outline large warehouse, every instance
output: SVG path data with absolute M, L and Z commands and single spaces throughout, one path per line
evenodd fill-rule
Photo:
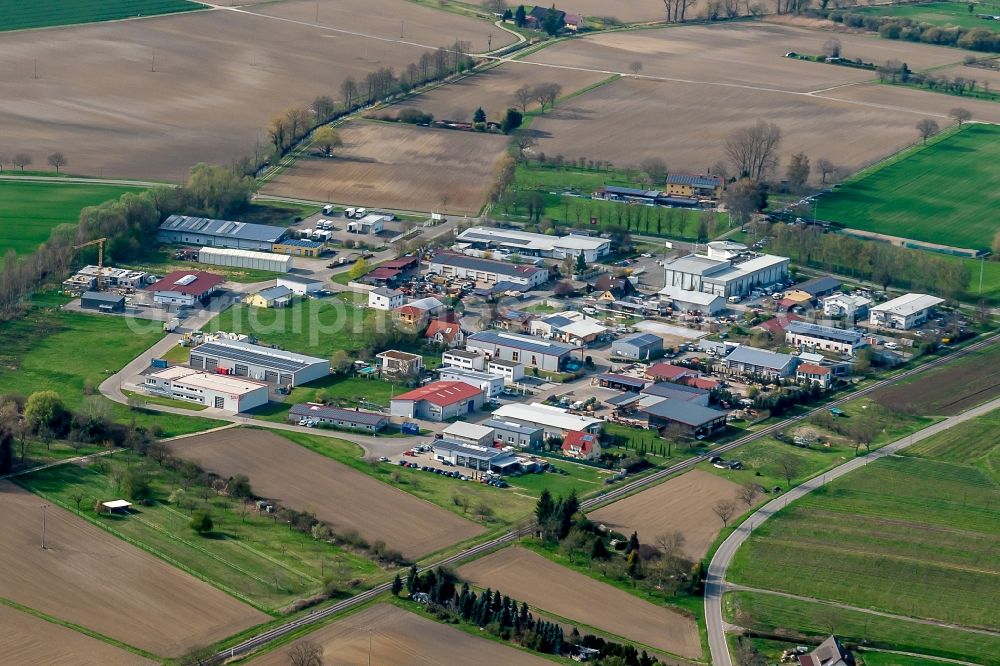
M 479 258 L 448 252 L 437 253 L 429 262 L 428 272 L 440 274 L 446 277 L 454 277 L 474 280 L 478 283 L 493 284 L 505 282 L 530 288 L 538 286 L 548 281 L 549 275 L 547 268 L 528 265 L 521 265 L 503 261 Z
M 176 366 L 146 375 L 143 387 L 150 394 L 193 402 L 235 413 L 242 412 L 266 404 L 268 400 L 268 388 L 266 384 L 249 380 L 205 372 L 190 368 Z
M 674 287 L 684 290 L 705 292 L 723 297 L 746 295 L 758 286 L 766 286 L 785 281 L 788 276 L 789 258 L 749 252 L 741 244 L 726 242 L 710 243 L 707 254 L 689 254 L 664 262 L 665 278 L 665 288 Z
M 330 375 L 330 364 L 329 360 L 242 342 L 226 340 L 215 340 L 201 345 L 191 350 L 189 364 L 192 368 L 215 372 L 222 369 L 236 376 L 242 376 L 284 386 L 297 386 Z
M 591 263 L 610 253 L 610 240 L 603 238 L 577 234 L 559 236 L 534 233 L 511 229 L 504 229 L 485 227 L 472 227 L 461 233 L 456 239 L 458 243 L 483 249 L 493 247 L 507 250 L 513 254 L 560 259 L 570 256 L 575 258 L 582 252 L 587 263 Z
M 286 273 L 292 268 L 292 257 L 257 251 L 215 247 L 202 247 L 198 255 L 198 262 L 213 265 Z
M 196 245 L 240 249 L 270 251 L 273 244 L 283 239 L 287 232 L 285 228 L 280 227 L 180 215 L 171 215 L 160 226 L 158 232 L 158 241 L 162 243 Z
M 543 340 L 533 337 L 518 334 L 504 333 L 489 330 L 476 333 L 466 339 L 466 350 L 481 352 L 491 359 L 498 359 L 521 363 L 528 367 L 536 367 L 540 369 L 555 372 L 559 371 L 572 356 L 573 352 L 580 351 L 580 347 L 572 344 Z

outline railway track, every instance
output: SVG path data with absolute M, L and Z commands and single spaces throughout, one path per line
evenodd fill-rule
M 788 418 L 728 443 L 715 448 L 711 452 L 686 460 L 637 480 L 624 484 L 597 496 L 581 501 L 581 509 L 590 509 L 612 502 L 673 475 L 691 468 L 713 456 L 728 452 L 808 418 L 813 415 L 872 393 L 878 390 L 945 364 L 1000 341 L 1000 333 L 995 333 L 949 355 L 934 360 L 875 383 L 799 415 Z M 234 646 L 215 655 L 216 662 L 246 655 L 301 628 L 321 621 L 340 612 L 364 603 L 390 590 L 392 582 L 387 582 L 304 616 L 264 631 Z M 519 532 L 511 531 L 489 541 L 476 545 L 430 565 L 426 568 L 454 565 L 510 543 L 519 537 Z

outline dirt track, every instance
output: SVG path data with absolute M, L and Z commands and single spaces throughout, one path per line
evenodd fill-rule
M 244 474 L 248 476 L 256 494 L 273 499 L 290 508 L 309 511 L 333 526 L 335 531 L 355 530 L 370 541 L 382 540 L 391 548 L 398 549 L 407 557 L 418 557 L 482 533 L 482 527 L 442 508 L 384 484 L 341 463 L 311 451 L 273 433 L 256 430 L 232 429 L 176 441 L 169 446 L 177 455 L 200 462 L 203 467 L 225 476 Z
M 46 550 L 40 550 L 41 506 L 45 501 L 6 481 L 0 483 L 0 498 L 4 504 L 0 516 L 0 562 L 5 572 L 0 578 L 0 596 L 162 656 L 176 656 L 192 646 L 207 644 L 267 620 L 267 616 L 180 570 L 51 504 L 46 511 Z
M 684 554 L 695 562 L 702 559 L 722 528 L 722 524 L 711 508 L 718 500 L 733 500 L 740 486 L 713 474 L 699 470 L 692 470 L 680 476 L 587 514 L 588 518 L 625 534 L 637 531 L 641 542 L 653 544 L 658 535 L 678 531 L 685 535 Z
M 51 623 L 24 612 L 0 604 L 0 654 L 0 666 L 21 666 L 25 664 L 44 664 L 48 666 L 142 666 L 155 663 L 131 653 L 62 626 Z
M 388 604 L 378 604 L 359 613 L 347 617 L 309 635 L 305 639 L 323 646 L 325 663 L 341 666 L 362 666 L 369 663 L 381 666 L 434 666 L 468 664 L 474 663 L 478 666 L 541 666 L 552 662 L 515 648 L 475 637 L 455 628 L 440 624 Z M 293 643 L 253 661 L 254 666 L 284 666 L 289 663 L 287 655 Z M 371 661 L 369 661 L 369 636 L 371 636 Z
M 263 193 L 376 208 L 382 207 L 399 210 L 438 211 L 475 216 L 484 202 L 496 160 L 500 158 L 508 138 L 501 135 L 419 127 L 401 124 L 351 121 L 342 128 L 341 135 L 345 144 L 332 159 L 316 157 L 301 159 L 266 185 Z
M 490 587 L 534 607 L 658 649 L 689 658 L 701 658 L 701 647 L 697 629 L 693 620 L 666 608 L 655 605 L 638 597 L 561 566 L 534 552 L 518 547 L 508 547 L 464 566 L 458 570 L 459 576 L 481 587 Z

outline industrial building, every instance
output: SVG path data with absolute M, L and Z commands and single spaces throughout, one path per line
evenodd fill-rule
M 679 312 L 699 312 L 703 314 L 713 316 L 723 312 L 727 309 L 727 301 L 722 295 L 672 286 L 665 286 L 659 293 L 661 302 L 665 301 L 669 303 L 671 308 Z
M 906 330 L 920 325 L 927 321 L 931 310 L 945 301 L 943 299 L 925 294 L 909 293 L 881 304 L 870 309 L 870 324 L 877 326 Z
M 487 399 L 498 397 L 502 392 L 505 385 L 504 377 L 500 375 L 493 375 L 485 372 L 451 367 L 443 367 L 438 370 L 441 381 L 454 381 L 466 383 L 483 391 Z
M 486 227 L 472 227 L 460 234 L 456 239 L 459 247 L 500 248 L 521 256 L 534 256 L 557 259 L 576 257 L 582 253 L 586 262 L 591 263 L 610 253 L 610 243 L 608 239 L 580 234 L 572 234 L 565 236 L 558 236 L 534 233 L 517 230 Z
M 269 253 L 250 250 L 242 250 L 223 247 L 202 247 L 197 254 L 199 263 L 229 267 L 242 268 L 283 273 L 287 273 L 292 267 L 292 258 L 288 256 L 279 256 Z
M 869 309 L 872 304 L 872 300 L 863 296 L 846 294 L 835 294 L 822 299 L 822 305 L 824 314 L 831 317 L 845 317 L 848 321 L 853 322 L 860 317 L 867 318 Z
M 785 340 L 787 344 L 796 347 L 806 347 L 816 350 L 850 354 L 854 354 L 856 349 L 867 344 L 861 331 L 842 329 L 799 321 L 793 321 L 786 326 L 785 333 Z
M 450 425 L 442 431 L 443 438 L 474 445 L 488 447 L 492 446 L 494 439 L 494 432 L 492 428 L 482 425 L 468 423 L 460 421 Z
M 761 375 L 776 378 L 786 377 L 792 374 L 798 362 L 794 356 L 741 345 L 728 354 L 723 360 L 724 367 L 730 374 L 747 375 Z
M 724 297 L 743 296 L 751 292 L 754 288 L 771 285 L 787 280 L 789 259 L 784 257 L 749 252 L 744 245 L 727 241 L 709 242 L 706 254 L 690 254 L 664 262 L 665 286 L 691 291 L 700 291 Z
M 484 426 L 492 429 L 494 434 L 494 441 L 507 445 L 530 449 L 540 448 L 544 439 L 544 427 L 497 418 L 493 418 L 483 422 Z
M 727 416 L 725 412 L 685 401 L 667 399 L 640 409 L 646 415 L 649 427 L 660 428 L 678 425 L 686 430 L 693 436 L 709 436 L 718 432 L 725 428 Z
M 466 343 L 467 350 L 481 352 L 491 359 L 499 359 L 522 363 L 526 366 L 554 372 L 560 371 L 573 353 L 581 349 L 576 345 L 552 341 L 544 341 L 524 335 L 491 331 L 482 331 L 468 337 Z
M 442 365 L 450 367 L 482 371 L 486 369 L 487 357 L 483 354 L 479 352 L 467 350 L 454 349 L 443 352 L 442 357 Z
M 524 365 L 521 363 L 499 359 L 492 359 L 487 364 L 486 371 L 491 374 L 503 376 L 506 383 L 511 384 L 518 383 L 524 376 Z
M 314 258 L 319 256 L 323 253 L 324 244 L 320 242 L 302 239 L 290 239 L 286 238 L 277 243 L 273 243 L 271 249 L 273 253 L 295 256 L 310 257 Z
M 318 292 L 323 289 L 323 282 L 317 279 L 296 275 L 286 275 L 276 279 L 277 286 L 286 287 L 294 294 L 300 296 L 304 296 Z
M 266 404 L 268 400 L 268 386 L 263 383 L 179 366 L 175 366 L 146 375 L 143 387 L 149 394 L 192 402 L 234 413 L 244 412 Z
M 449 252 L 440 252 L 429 261 L 428 272 L 448 277 L 473 280 L 478 283 L 493 284 L 504 282 L 531 288 L 540 286 L 549 280 L 548 268 L 536 266 L 515 264 L 509 262 L 480 258 Z
M 473 413 L 482 407 L 484 400 L 484 392 L 463 382 L 447 381 L 436 381 L 409 392 L 397 396 L 390 401 L 390 415 L 408 418 L 417 418 L 440 422 L 451 418 Z
M 280 227 L 180 215 L 171 215 L 158 228 L 158 239 L 159 243 L 197 245 L 215 247 L 240 249 L 270 251 L 274 243 L 281 241 L 286 236 L 287 229 Z
M 304 419 L 310 419 L 316 423 L 325 424 L 339 428 L 372 432 L 379 432 L 390 424 L 390 419 L 385 415 L 379 413 L 354 409 L 347 409 L 310 403 L 294 404 L 288 412 L 288 420 L 296 423 Z
M 271 348 L 239 341 L 225 340 L 215 340 L 193 348 L 190 354 L 189 365 L 194 368 L 214 372 L 224 370 L 235 376 L 244 376 L 284 386 L 298 386 L 331 374 L 329 360 Z
M 634 333 L 613 341 L 611 348 L 612 356 L 636 360 L 648 360 L 662 356 L 664 349 L 663 337 L 649 333 Z
M 125 306 L 125 297 L 119 294 L 103 292 L 87 291 L 82 294 L 80 304 L 81 309 L 92 310 L 111 313 L 120 312 L 124 312 Z
M 601 420 L 589 417 L 570 414 L 567 410 L 539 403 L 523 404 L 514 403 L 503 405 L 493 412 L 493 419 L 537 426 L 543 429 L 545 438 L 556 437 L 563 437 L 567 432 L 576 431 L 595 433 L 599 432 Z
M 180 306 L 192 306 L 198 303 L 206 303 L 209 298 L 219 290 L 221 283 L 225 280 L 222 276 L 202 271 L 191 271 L 182 270 L 173 272 L 146 288 L 153 293 L 153 300 L 155 304 L 163 306 L 175 305 Z
M 512 454 L 490 446 L 480 446 L 448 439 L 438 439 L 433 442 L 433 454 L 436 459 L 448 462 L 456 466 L 482 471 L 490 471 L 499 472 L 512 471 L 520 466 L 516 457 Z

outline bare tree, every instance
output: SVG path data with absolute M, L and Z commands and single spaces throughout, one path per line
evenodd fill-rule
M 778 460 L 778 464 L 789 488 L 791 487 L 792 482 L 801 469 L 801 464 L 799 459 L 790 455 L 785 455 Z
M 737 493 L 737 497 L 745 503 L 749 507 L 754 504 L 760 492 L 759 486 L 752 481 L 747 481 L 742 485 Z
M 674 532 L 662 534 L 656 537 L 655 543 L 663 553 L 665 558 L 672 560 L 681 556 L 683 547 L 685 543 L 685 535 L 680 531 L 674 531 Z
M 57 173 L 59 173 L 61 167 L 67 165 L 67 160 L 62 152 L 55 152 L 48 156 L 47 160 L 48 164 L 56 169 Z
M 961 129 L 964 122 L 968 122 L 972 117 L 972 113 L 966 109 L 961 107 L 957 107 L 950 110 L 949 114 L 958 124 Z
M 637 75 L 643 70 L 643 66 L 641 61 L 634 61 L 630 63 L 629 68 L 633 75 Z
M 649 181 L 654 184 L 658 184 L 662 185 L 667 175 L 668 171 L 666 163 L 660 158 L 645 158 L 640 164 L 640 169 L 649 176 Z
M 290 666 L 323 666 L 323 647 L 311 641 L 303 641 L 295 644 L 289 652 L 288 657 Z
M 492 13 L 501 17 L 508 8 L 507 0 L 484 0 L 481 4 L 483 8 Z
M 824 43 L 822 51 L 825 56 L 831 58 L 840 58 L 842 49 L 841 41 L 835 37 L 831 37 Z
M 728 521 L 732 518 L 736 511 L 737 506 L 735 501 L 731 500 L 718 500 L 712 508 L 714 513 L 723 521 L 724 527 L 728 527 Z
M 17 167 L 22 171 L 24 171 L 25 167 L 31 165 L 33 161 L 29 154 L 23 153 L 18 153 L 14 155 L 12 160 L 12 164 Z
M 811 169 L 809 159 L 804 153 L 800 152 L 792 155 L 787 168 L 786 177 L 793 190 L 798 191 L 802 189 L 808 180 Z
M 345 111 L 348 111 L 352 109 L 359 92 L 358 84 L 353 77 L 347 77 L 342 83 L 340 88 Z
M 817 170 L 820 172 L 822 180 L 821 179 L 822 184 L 826 184 L 828 176 L 836 171 L 837 167 L 828 159 L 824 158 L 820 158 L 816 163 Z
M 516 136 L 514 142 L 518 150 L 519 159 L 524 160 L 526 152 L 536 145 L 537 141 L 533 137 L 522 132 L 519 132 Z
M 526 111 L 527 106 L 535 99 L 533 88 L 527 85 L 523 85 L 515 91 L 514 95 L 517 102 L 521 108 L 522 114 L 527 112 Z
M 855 454 L 857 454 L 861 446 L 865 446 L 867 451 L 871 452 L 871 445 L 878 434 L 879 430 L 878 426 L 870 420 L 864 420 L 856 419 L 851 425 L 849 429 L 849 435 L 855 444 Z
M 533 93 L 534 99 L 539 103 L 543 114 L 547 104 L 551 108 L 560 95 L 562 88 L 560 84 L 554 83 L 546 83 L 537 85 L 533 89 Z
M 927 118 L 918 121 L 915 127 L 924 144 L 926 144 L 927 139 L 935 135 L 939 132 L 939 125 L 935 120 Z
M 760 119 L 754 125 L 737 129 L 728 136 L 725 143 L 725 151 L 736 173 L 741 177 L 748 177 L 755 181 L 761 181 L 777 164 L 776 152 L 781 139 L 780 129 L 773 123 Z

